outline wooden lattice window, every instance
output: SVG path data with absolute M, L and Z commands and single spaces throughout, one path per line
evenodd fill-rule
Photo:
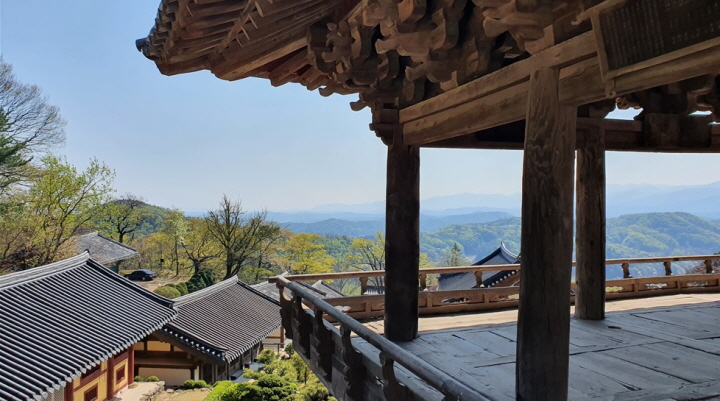
M 116 370 L 115 375 L 115 383 L 119 383 L 125 379 L 126 375 L 126 370 L 124 366 Z
M 97 401 L 98 399 L 98 389 L 97 385 L 85 392 L 84 397 L 84 401 Z

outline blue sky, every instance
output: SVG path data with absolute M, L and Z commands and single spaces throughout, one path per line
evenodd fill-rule
M 265 80 L 251 79 L 234 82 L 221 81 L 207 72 L 165 77 L 135 49 L 134 40 L 146 36 L 154 21 L 159 0 L 66 0 L 0 0 L 0 47 L 4 60 L 13 65 L 19 80 L 40 86 L 51 103 L 58 106 L 67 122 L 67 144 L 57 152 L 79 167 L 85 166 L 91 157 L 96 157 L 116 171 L 115 186 L 119 193 L 132 192 L 155 204 L 197 212 L 212 208 L 224 193 L 241 199 L 246 209 L 296 210 L 329 203 L 362 203 L 384 199 L 385 171 L 385 146 L 368 130 L 369 112 L 352 112 L 348 104 L 355 98 L 339 96 L 326 98 L 292 83 L 276 89 Z M 421 152 L 421 198 L 462 193 L 516 193 L 520 190 L 522 152 L 439 150 L 426 149 Z M 701 184 L 720 180 L 720 155 L 670 155 L 609 153 L 608 159 L 608 183 Z

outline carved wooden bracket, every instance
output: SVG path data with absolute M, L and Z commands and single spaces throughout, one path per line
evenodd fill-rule
M 346 382 L 346 399 L 353 400 L 364 400 L 364 388 L 362 381 L 366 374 L 366 369 L 363 364 L 362 359 L 362 354 L 356 350 L 352 344 L 351 336 L 352 332 L 347 326 L 341 325 L 340 329 L 341 335 L 341 357 L 345 365 L 342 374 Z

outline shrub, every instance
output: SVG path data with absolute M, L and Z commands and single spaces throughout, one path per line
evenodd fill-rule
M 284 348 L 284 352 L 289 356 L 293 356 L 294 352 L 295 354 L 294 348 L 292 343 L 288 343 Z
M 139 376 L 135 376 L 134 379 L 135 382 L 143 382 L 146 380 L 143 377 L 138 375 Z
M 223 396 L 228 392 L 233 384 L 231 381 L 221 381 L 216 383 L 212 390 L 204 401 L 222 401 Z
M 193 380 L 186 380 L 183 385 L 182 387 L 186 389 L 190 389 L 194 388 L 195 384 L 195 381 Z
M 147 378 L 147 382 L 158 382 L 159 380 L 160 379 L 156 376 L 150 376 Z
M 319 381 L 315 381 L 304 386 L 299 392 L 298 401 L 336 401 L 335 397 L 332 397 L 326 387 L 322 385 Z
M 180 297 L 180 292 L 176 289 L 167 285 L 159 287 L 153 291 L 155 292 L 155 293 L 169 299 L 173 299 L 179 297 Z
M 189 292 L 187 286 L 188 285 L 184 282 L 176 284 L 176 288 L 181 294 L 182 295 L 187 295 Z
M 275 352 L 273 350 L 267 349 L 260 352 L 256 359 L 258 363 L 261 363 L 266 365 L 278 359 L 279 355 Z
M 203 380 L 199 380 L 194 382 L 193 388 L 206 388 L 211 387 Z

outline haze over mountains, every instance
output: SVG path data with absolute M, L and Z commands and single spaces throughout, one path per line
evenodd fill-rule
M 709 184 L 693 186 L 617 185 L 609 185 L 607 189 L 607 218 L 616 217 L 627 214 L 669 212 L 683 212 L 692 214 L 708 220 L 720 220 L 720 181 Z M 368 236 L 384 229 L 384 201 L 352 205 L 335 204 L 321 205 L 306 211 L 276 213 L 270 211 L 267 218 L 279 222 L 292 231 L 331 235 Z M 434 197 L 421 201 L 421 231 L 434 231 L 450 225 L 484 223 L 520 215 L 521 195 L 485 194 L 462 193 L 462 194 Z

